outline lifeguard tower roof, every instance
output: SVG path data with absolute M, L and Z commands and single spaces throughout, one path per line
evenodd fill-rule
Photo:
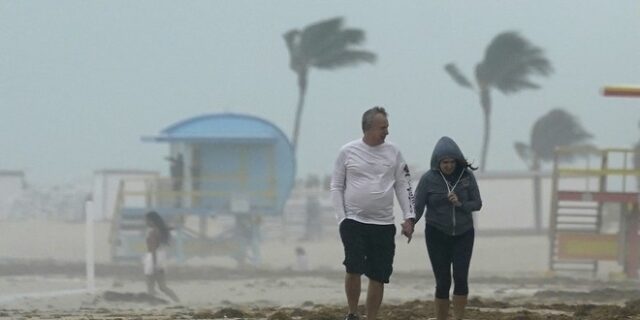
M 198 116 L 178 122 L 162 130 L 159 135 L 150 137 L 143 137 L 143 141 L 170 142 L 205 142 L 209 143 L 224 142 L 231 140 L 236 143 L 241 143 L 244 141 L 251 143 L 262 141 L 272 141 L 282 145 L 283 148 L 291 149 L 291 146 L 285 134 L 277 127 L 266 120 L 254 116 L 231 113 L 221 113 Z

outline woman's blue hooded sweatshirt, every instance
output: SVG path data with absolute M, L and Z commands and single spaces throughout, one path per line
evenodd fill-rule
M 467 163 L 462 152 L 456 143 L 450 137 L 442 137 L 435 145 L 431 159 L 431 169 L 423 174 L 416 189 L 415 204 L 416 222 L 420 219 L 426 209 L 425 219 L 427 224 L 431 225 L 449 235 L 459 235 L 473 228 L 473 221 L 472 212 L 481 209 L 482 203 L 477 183 L 472 171 L 466 165 Z M 453 158 L 457 161 L 456 169 L 452 174 L 446 175 L 440 172 L 439 163 L 443 158 Z M 449 189 L 458 196 L 461 206 L 454 206 L 448 199 Z

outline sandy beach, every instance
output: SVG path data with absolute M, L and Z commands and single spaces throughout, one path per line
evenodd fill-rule
M 234 260 L 223 256 L 190 259 L 184 264 L 172 263 L 167 273 L 168 285 L 180 296 L 181 302 L 173 304 L 160 294 L 156 297 L 146 295 L 141 266 L 136 264 L 119 265 L 109 262 L 107 237 L 109 225 L 101 222 L 96 225 L 96 279 L 94 292 L 86 291 L 84 224 L 46 221 L 5 221 L 0 226 L 0 319 L 225 319 L 293 319 L 342 319 L 345 309 L 343 286 L 342 248 L 336 232 L 328 225 L 322 240 L 300 241 L 300 228 L 289 227 L 286 234 L 272 231 L 265 235 L 262 251 L 263 262 L 259 266 L 238 268 Z M 469 319 L 640 319 L 640 293 L 637 281 L 628 280 L 620 281 L 613 277 L 621 271 L 616 264 L 602 264 L 596 277 L 565 274 L 550 274 L 547 269 L 548 239 L 542 236 L 477 237 L 471 270 Z M 409 245 L 405 239 L 398 237 L 396 259 L 391 283 L 385 287 L 383 319 L 426 319 L 431 315 L 434 284 L 427 258 L 421 226 Z M 305 248 L 308 258 L 309 270 L 296 270 L 295 249 L 298 245 Z M 278 230 L 276 221 L 271 223 L 269 230 Z

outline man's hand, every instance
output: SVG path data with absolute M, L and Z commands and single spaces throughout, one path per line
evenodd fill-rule
M 407 243 L 411 242 L 412 236 L 413 232 L 414 234 L 414 229 L 415 219 L 411 218 L 409 218 L 404 221 L 401 225 L 402 229 L 401 234 L 402 232 L 402 235 L 406 236 L 408 240 Z

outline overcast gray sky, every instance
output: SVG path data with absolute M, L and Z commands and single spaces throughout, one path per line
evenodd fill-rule
M 378 63 L 333 71 L 312 70 L 299 145 L 298 175 L 330 173 L 339 146 L 361 136 L 359 121 L 363 110 L 375 105 L 384 105 L 390 114 L 390 140 L 398 145 L 411 166 L 419 170 L 426 168 L 434 143 L 444 134 L 457 140 L 468 158 L 479 162 L 482 131 L 481 111 L 476 95 L 455 85 L 443 70 L 443 65 L 453 61 L 469 77 L 491 39 L 502 31 L 515 30 L 545 51 L 556 72 L 549 78 L 533 78 L 543 89 L 506 96 L 493 92 L 493 129 L 487 170 L 522 170 L 526 169 L 513 150 L 514 140 L 528 142 L 532 123 L 553 108 L 562 107 L 577 116 L 599 146 L 629 147 L 639 139 L 640 99 L 605 98 L 599 93 L 604 84 L 640 84 L 640 2 L 631 0 L 533 1 L 302 1 L 1 1 L 0 7 L 0 169 L 23 170 L 32 184 L 52 185 L 90 179 L 94 170 L 123 168 L 159 170 L 166 174 L 168 145 L 141 142 L 140 136 L 152 135 L 175 122 L 204 114 L 226 111 L 256 115 L 274 123 L 286 133 L 291 133 L 297 96 L 296 77 L 288 67 L 288 56 L 282 36 L 285 31 L 335 16 L 344 16 L 347 26 L 365 29 L 367 37 L 364 47 L 378 54 Z

